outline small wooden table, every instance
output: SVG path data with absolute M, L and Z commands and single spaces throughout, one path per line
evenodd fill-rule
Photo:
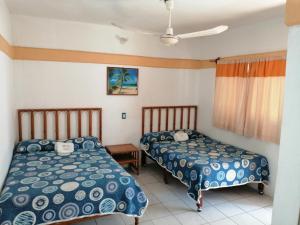
M 106 148 L 109 154 L 111 154 L 114 159 L 120 164 L 122 165 L 129 164 L 132 170 L 138 175 L 139 175 L 139 164 L 140 150 L 137 148 L 132 144 L 121 144 L 119 145 L 110 145 L 106 146 Z

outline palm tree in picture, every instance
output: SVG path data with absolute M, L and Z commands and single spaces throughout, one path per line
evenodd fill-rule
M 127 69 L 125 68 L 120 68 L 112 70 L 111 71 L 111 77 L 116 79 L 114 86 L 112 88 L 113 90 L 117 90 L 115 89 L 119 88 L 119 93 L 117 94 L 122 94 L 122 91 L 124 87 L 124 82 L 126 82 L 130 80 L 131 78 L 129 73 Z

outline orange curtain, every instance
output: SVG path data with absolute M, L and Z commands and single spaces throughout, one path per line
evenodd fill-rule
M 279 143 L 281 123 L 284 86 L 285 67 L 286 63 L 285 59 L 260 59 L 247 62 L 246 61 L 223 62 L 218 63 L 217 68 L 214 107 L 214 116 L 213 120 L 216 127 L 226 129 L 242 135 L 276 143 Z

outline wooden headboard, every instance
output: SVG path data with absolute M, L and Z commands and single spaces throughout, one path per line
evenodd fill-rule
M 150 106 L 142 107 L 142 135 L 144 135 L 147 131 L 151 132 L 156 131 L 166 131 L 178 129 L 192 129 L 197 130 L 197 105 L 187 105 L 185 106 Z
M 56 140 L 67 138 L 76 137 L 80 137 L 84 135 L 97 136 L 102 142 L 102 108 L 49 108 L 45 109 L 18 109 L 18 116 L 19 141 L 26 139 L 32 139 L 41 138 L 46 139 L 50 137 L 51 132 Z M 86 132 L 82 132 L 84 128 L 86 128 Z M 27 134 L 27 138 L 24 138 L 24 134 Z

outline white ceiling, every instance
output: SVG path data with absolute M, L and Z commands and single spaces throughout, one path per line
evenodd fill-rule
M 168 15 L 162 0 L 6 0 L 9 9 L 12 14 L 28 15 L 32 16 L 59 19 L 101 24 L 106 24 L 115 23 L 126 27 L 149 31 L 161 32 L 165 30 L 167 23 Z M 174 18 L 173 22 L 176 33 L 197 31 L 198 30 L 222 24 L 227 24 L 232 27 L 245 24 L 249 24 L 275 17 L 279 17 L 283 18 L 285 4 L 286 0 L 175 0 Z

